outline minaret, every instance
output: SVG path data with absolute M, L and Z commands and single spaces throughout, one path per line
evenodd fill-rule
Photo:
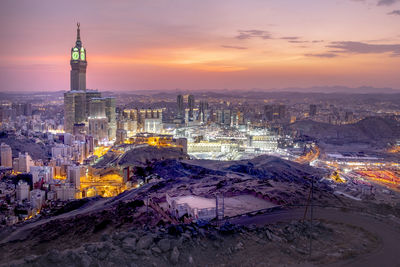
M 77 37 L 75 46 L 71 50 L 71 58 L 70 63 L 71 67 L 70 78 L 70 87 L 71 91 L 86 91 L 86 70 L 87 66 L 86 55 L 86 51 L 82 45 L 80 37 L 80 23 L 77 23 Z

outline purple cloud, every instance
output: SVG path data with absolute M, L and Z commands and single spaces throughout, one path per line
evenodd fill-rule
M 393 11 L 388 13 L 388 15 L 400 15 L 400 10 L 393 10 Z
M 327 46 L 327 47 L 336 49 L 332 51 L 329 52 L 334 53 L 348 53 L 361 54 L 384 53 L 391 53 L 393 57 L 394 56 L 400 56 L 400 44 L 370 44 L 359 42 L 353 42 L 347 41 L 343 42 L 334 42 Z
M 290 40 L 287 42 L 292 43 L 308 43 L 308 41 L 294 40 Z
M 301 38 L 299 37 L 294 36 L 291 36 L 287 37 L 282 37 L 279 39 L 288 40 L 297 40 Z
M 338 56 L 337 54 L 331 53 L 318 53 L 312 54 L 314 53 L 310 53 L 308 54 L 304 54 L 304 56 L 309 57 L 327 58 L 333 58 Z
M 247 47 L 237 46 L 226 45 L 222 45 L 220 46 L 224 48 L 235 49 L 242 50 L 247 49 Z
M 379 6 L 389 6 L 395 4 L 397 2 L 399 2 L 399 0 L 379 0 L 377 4 Z
M 270 33 L 266 31 L 260 30 L 239 30 L 239 35 L 236 36 L 237 39 L 242 39 L 240 40 L 247 39 L 255 38 L 268 39 L 272 39 L 272 37 Z

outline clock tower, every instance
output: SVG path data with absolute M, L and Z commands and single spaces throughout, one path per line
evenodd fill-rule
M 75 46 L 71 50 L 71 58 L 70 63 L 71 67 L 70 78 L 70 91 L 86 91 L 86 70 L 87 66 L 86 55 L 86 51 L 82 44 L 80 37 L 80 23 L 77 23 L 77 38 Z

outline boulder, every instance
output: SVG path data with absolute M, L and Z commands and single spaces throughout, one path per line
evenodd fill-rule
M 158 243 L 158 247 L 163 251 L 161 252 L 166 252 L 170 250 L 171 243 L 169 239 L 161 239 Z
M 159 254 L 163 253 L 162 252 L 161 249 L 155 246 L 156 247 L 152 247 L 151 249 L 154 253 Z
M 193 257 L 190 255 L 189 254 L 188 260 L 189 264 L 193 265 L 194 263 Z
M 171 263 L 176 264 L 178 263 L 179 259 L 180 252 L 179 251 L 177 247 L 175 246 L 172 251 L 171 254 L 170 258 L 171 262 Z
M 131 251 L 135 251 L 136 249 L 136 238 L 128 237 L 129 238 L 125 238 L 122 243 L 122 248 L 125 250 Z
M 239 241 L 236 245 L 235 247 L 235 251 L 236 249 L 238 251 L 243 249 L 244 247 L 243 243 Z
M 140 238 L 138 242 L 137 243 L 136 248 L 139 250 L 141 250 L 149 248 L 153 241 L 153 236 L 149 234 Z

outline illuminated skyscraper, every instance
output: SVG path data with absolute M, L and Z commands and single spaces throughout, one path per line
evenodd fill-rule
M 86 109 L 86 93 L 83 91 L 71 91 L 64 93 L 64 130 L 69 133 L 73 133 L 74 124 L 79 124 L 85 122 L 87 118 Z
M 6 144 L 2 143 L 0 148 L 1 152 L 1 166 L 6 167 L 12 167 L 12 150 L 10 146 Z
M 82 44 L 80 37 L 80 25 L 78 22 L 77 27 L 77 38 L 76 42 L 75 47 L 71 48 L 71 58 L 70 63 L 71 67 L 70 78 L 70 87 L 71 91 L 86 91 L 86 72 L 87 64 L 86 55 L 86 51 Z
M 70 63 L 71 67 L 70 78 L 70 91 L 64 94 L 64 130 L 68 133 L 74 133 L 74 125 L 75 127 L 75 132 L 87 132 L 93 136 L 98 141 L 102 141 L 106 139 L 113 140 L 116 135 L 116 123 L 115 112 L 116 106 L 114 98 L 102 98 L 101 93 L 96 90 L 86 90 L 86 72 L 87 64 L 86 51 L 82 44 L 80 37 L 80 25 L 78 22 L 76 45 L 71 50 L 71 58 Z
M 89 120 L 91 119 L 100 118 L 104 118 L 106 117 L 105 108 L 105 102 L 106 102 L 104 98 L 91 98 L 89 104 Z
M 105 98 L 91 98 L 89 104 L 89 114 L 88 118 L 89 126 L 89 134 L 93 136 L 93 138 L 99 142 L 104 140 L 108 138 L 108 120 L 106 116 L 106 112 L 105 105 L 106 107 L 106 102 Z
M 103 117 L 104 118 L 89 118 L 89 133 L 94 139 L 96 144 L 97 143 L 104 141 L 108 139 L 108 122 L 107 118 Z
M 110 140 L 112 140 L 116 138 L 116 132 L 117 128 L 116 123 L 116 99 L 112 97 L 106 97 L 105 100 L 105 113 L 108 120 L 108 135 Z
M 80 189 L 80 184 L 81 168 L 78 166 L 68 166 L 67 171 L 67 181 L 75 187 L 75 189 Z
M 101 93 L 96 90 L 86 90 L 86 112 L 87 116 L 90 116 L 90 110 L 89 112 L 90 106 L 91 99 L 96 98 L 101 98 Z
M 86 69 L 87 65 L 86 56 L 86 51 L 83 47 L 80 37 L 80 25 L 78 22 L 77 27 L 77 38 L 75 46 L 71 50 L 71 58 L 70 63 L 71 67 L 70 78 L 70 87 L 71 91 L 64 93 L 64 130 L 69 133 L 73 133 L 74 124 L 78 124 L 83 123 L 87 121 L 86 79 Z

